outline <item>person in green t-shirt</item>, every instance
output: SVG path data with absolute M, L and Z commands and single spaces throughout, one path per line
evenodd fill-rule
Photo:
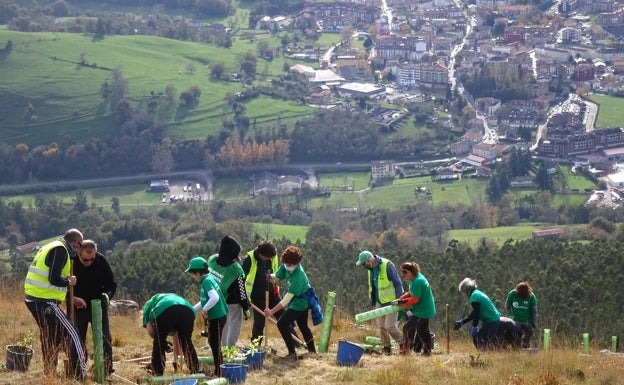
M 473 311 L 466 317 L 455 322 L 454 330 L 459 330 L 463 324 L 472 321 L 471 334 L 475 347 L 479 350 L 490 350 L 496 348 L 496 335 L 500 319 L 500 313 L 490 298 L 484 293 L 477 289 L 476 281 L 470 278 L 466 278 L 459 283 L 459 291 L 468 296 Z M 481 321 L 481 328 L 477 327 Z
M 200 288 L 199 301 L 193 307 L 195 311 L 200 313 L 204 321 L 208 323 L 208 340 L 210 348 L 212 352 L 216 376 L 221 377 L 221 371 L 222 358 L 221 349 L 221 335 L 227 320 L 228 309 L 225 298 L 219 286 L 215 280 L 208 272 L 208 263 L 202 256 L 197 256 L 192 258 L 185 272 L 188 272 L 195 281 L 200 283 Z
M 281 310 L 285 309 L 284 313 L 279 319 L 277 323 L 278 328 L 288 350 L 288 355 L 282 358 L 288 361 L 296 361 L 298 358 L 293 337 L 291 333 L 292 328 L 291 324 L 295 321 L 301 332 L 308 350 L 311 353 L 316 353 L 314 341 L 312 332 L 308 324 L 308 315 L 310 308 L 310 303 L 304 296 L 310 286 L 309 281 L 300 263 L 303 257 L 301 250 L 297 247 L 293 246 L 289 246 L 281 255 L 281 264 L 274 275 L 274 279 L 279 280 L 286 280 L 288 284 L 287 292 L 282 300 L 272 308 L 267 308 L 263 311 L 266 317 L 272 316 Z
M 146 328 L 148 333 L 153 339 L 153 343 L 151 361 L 149 368 L 154 376 L 162 376 L 164 371 L 165 363 L 165 355 L 167 347 L 167 337 L 170 335 L 176 335 L 182 351 L 186 360 L 190 373 L 199 373 L 199 363 L 197 354 L 192 341 L 192 335 L 195 318 L 195 312 L 192 305 L 184 298 L 172 293 L 161 293 L 153 296 L 147 301 L 143 308 L 143 316 L 142 325 Z
M 524 281 L 517 284 L 516 288 L 511 290 L 507 295 L 505 307 L 508 315 L 515 321 L 517 326 L 522 330 L 522 339 L 521 346 L 524 348 L 530 348 L 531 344 L 531 338 L 533 337 L 536 326 L 537 310 L 537 299 L 532 288 L 528 282 Z
M 400 354 L 409 354 L 412 349 L 417 350 L 417 346 L 422 348 L 422 356 L 430 356 L 433 348 L 433 341 L 429 326 L 429 320 L 434 317 L 436 313 L 434 296 L 428 281 L 420 271 L 419 265 L 414 262 L 405 262 L 400 265 L 399 273 L 403 279 L 409 283 L 409 290 L 398 299 L 392 301 L 392 304 L 408 307 L 409 315 L 406 323 L 403 327 L 403 333 L 404 339 Z

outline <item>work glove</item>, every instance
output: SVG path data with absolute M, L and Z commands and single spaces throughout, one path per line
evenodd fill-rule
M 408 301 L 405 299 L 398 298 L 400 299 L 396 299 L 392 301 L 391 300 L 391 305 L 401 305 Z
M 459 330 L 463 324 L 462 320 L 458 320 L 456 321 L 455 321 L 453 329 L 455 330 Z
M 474 338 L 476 335 L 478 330 L 477 326 L 472 326 L 471 329 L 471 336 Z
M 244 320 L 248 320 L 251 316 L 251 313 L 249 309 L 248 309 L 244 311 Z
M 108 294 L 104 293 L 101 293 L 101 302 L 106 306 L 110 305 L 108 304 L 110 303 Z

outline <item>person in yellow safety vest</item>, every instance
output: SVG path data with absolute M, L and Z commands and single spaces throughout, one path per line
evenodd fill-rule
M 71 275 L 71 255 L 75 255 L 79 250 L 84 237 L 78 229 L 71 229 L 66 231 L 63 237 L 44 245 L 37 253 L 27 273 L 24 286 L 25 296 L 25 303 L 38 325 L 40 332 L 44 370 L 45 376 L 55 376 L 58 357 L 58 353 L 61 347 L 68 349 L 67 354 L 69 361 L 69 375 L 78 381 L 84 381 L 87 375 L 85 356 L 78 332 L 67 316 L 58 305 L 66 299 L 68 287 L 76 285 L 77 280 L 75 276 Z
M 248 252 L 247 257 L 243 260 L 242 267 L 245 274 L 245 287 L 248 297 L 253 305 L 262 311 L 267 307 L 271 308 L 277 305 L 282 299 L 278 285 L 274 285 L 269 278 L 279 267 L 279 262 L 276 247 L 270 241 L 260 241 L 257 245 L 255 249 Z M 254 341 L 260 337 L 264 337 L 264 332 L 266 321 L 264 314 L 254 310 L 251 341 Z M 275 314 L 276 318 L 279 319 L 284 311 L 283 309 Z M 267 292 L 268 293 L 269 305 L 265 304 Z
M 360 253 L 356 265 L 361 265 L 367 268 L 368 272 L 368 280 L 370 303 L 375 309 L 390 305 L 392 301 L 400 297 L 404 292 L 401 280 L 394 264 L 389 260 L 373 254 L 372 252 L 365 250 Z M 376 324 L 380 331 L 381 343 L 385 354 L 390 354 L 392 353 L 390 336 L 399 344 L 403 341 L 403 334 L 398 327 L 398 314 L 395 312 L 384 316 L 376 318 Z

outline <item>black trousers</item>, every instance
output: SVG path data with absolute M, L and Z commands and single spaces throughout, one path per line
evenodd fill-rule
M 104 365 L 106 376 L 112 373 L 113 366 L 112 337 L 110 330 L 110 326 L 108 314 L 108 306 L 103 301 L 101 306 L 102 310 L 102 327 L 103 343 Z M 86 309 L 75 309 L 75 323 L 85 350 L 85 356 L 86 354 L 86 337 L 89 323 L 92 323 L 92 312 L 90 304 Z
M 208 321 L 208 343 L 212 352 L 215 370 L 215 374 L 217 377 L 221 377 L 221 364 L 223 364 L 223 360 L 221 352 L 221 338 L 222 332 L 227 320 L 227 316 L 225 316 L 220 318 Z
M 421 318 L 414 316 L 410 316 L 403 327 L 404 343 L 403 349 L 417 351 L 418 347 L 422 348 L 423 355 L 430 355 L 433 347 L 433 342 L 429 326 L 429 319 Z
M 192 341 L 192 335 L 195 318 L 195 314 L 193 310 L 184 305 L 173 305 L 167 309 L 157 317 L 154 323 L 155 331 L 155 335 L 153 340 L 152 357 L 152 368 L 154 376 L 162 376 L 164 371 L 165 363 L 165 355 L 167 347 L 167 337 L 172 334 L 177 333 L 181 348 L 188 366 L 190 373 L 199 373 L 199 363 L 197 354 Z
M 315 353 L 316 351 L 312 332 L 308 325 L 308 315 L 309 309 L 302 311 L 298 311 L 290 309 L 286 309 L 283 314 L 278 320 L 277 324 L 278 328 L 288 350 L 289 354 L 296 354 L 296 347 L 291 333 L 292 329 L 291 326 L 293 322 L 296 322 L 307 346 L 309 352 Z
M 35 320 L 39 328 L 44 370 L 44 375 L 56 375 L 56 368 L 58 357 L 58 353 L 61 348 L 66 352 L 69 362 L 69 375 L 75 379 L 82 381 L 86 380 L 87 374 L 85 356 L 78 332 L 67 316 L 58 305 L 56 301 L 37 300 L 35 301 L 24 301 Z
M 261 336 L 265 336 L 264 332 L 266 324 L 266 319 L 264 315 L 256 311 L 253 311 L 253 315 L 252 334 L 251 339 L 252 341 Z M 252 303 L 260 309 L 264 310 L 266 306 L 264 298 L 260 301 L 254 298 L 253 297 Z M 274 296 L 269 296 L 269 308 L 272 308 L 278 304 L 281 300 L 281 299 Z M 280 318 L 284 311 L 283 309 L 275 313 L 275 318 L 278 319 Z

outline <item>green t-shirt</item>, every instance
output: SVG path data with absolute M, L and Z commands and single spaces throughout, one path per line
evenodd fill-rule
M 433 317 L 436 313 L 434 296 L 433 295 L 432 290 L 425 276 L 419 273 L 409 284 L 409 291 L 411 296 L 419 298 L 419 300 L 411 309 L 413 315 L 419 318 L 428 319 Z
M 288 308 L 297 311 L 301 311 L 309 309 L 309 301 L 305 298 L 301 297 L 301 294 L 305 293 L 310 286 L 308 278 L 300 264 L 299 263 L 292 273 L 286 270 L 283 264 L 281 264 L 275 274 L 276 278 L 280 280 L 286 280 L 288 284 L 287 292 L 295 295 L 288 305 Z
M 514 320 L 518 322 L 527 323 L 531 321 L 531 309 L 537 307 L 537 301 L 536 296 L 532 292 L 529 298 L 522 298 L 517 295 L 515 289 L 512 289 L 508 294 L 506 301 L 507 307 L 511 309 L 511 315 Z
M 497 322 L 500 318 L 500 312 L 496 308 L 494 304 L 489 297 L 479 290 L 475 289 L 470 296 L 470 303 L 478 302 L 480 309 L 480 321 L 485 324 L 486 323 Z
M 212 320 L 218 319 L 223 317 L 227 314 L 228 310 L 226 302 L 221 290 L 219 286 L 215 280 L 211 275 L 207 274 L 203 276 L 203 277 L 200 283 L 200 301 L 202 308 L 207 303 L 209 298 L 208 294 L 212 289 L 216 290 L 219 296 L 219 302 L 207 311 L 209 321 Z
M 143 326 L 145 327 L 148 322 L 154 322 L 165 310 L 174 305 L 185 305 L 194 311 L 193 306 L 184 298 L 176 294 L 170 293 L 161 293 L 153 296 L 147 301 L 143 308 Z
M 215 254 L 208 258 L 209 273 L 218 284 L 227 301 L 228 291 L 230 287 L 235 281 L 240 274 L 244 279 L 245 275 L 241 265 L 236 261 L 227 266 L 222 266 L 218 264 L 216 260 L 219 254 Z

